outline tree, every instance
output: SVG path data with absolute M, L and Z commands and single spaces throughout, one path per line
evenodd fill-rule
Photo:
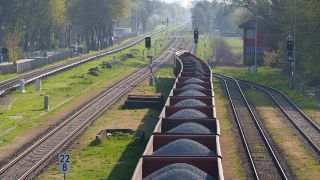
M 286 46 L 285 41 L 286 37 L 289 33 L 293 33 L 294 29 L 296 29 L 296 48 L 298 75 L 301 81 L 314 85 L 320 83 L 320 75 L 319 71 L 320 65 L 319 61 L 320 53 L 318 50 L 320 46 L 318 31 L 320 27 L 318 21 L 320 18 L 320 14 L 318 8 L 320 6 L 320 2 L 316 0 L 304 1 L 300 0 L 296 0 L 297 5 L 295 6 L 294 1 L 290 0 L 258 0 L 257 3 L 259 16 L 263 18 L 262 24 L 270 33 L 269 41 L 273 43 L 273 48 L 279 52 L 282 56 L 282 62 L 287 64 L 283 70 L 288 71 L 289 62 L 287 61 L 286 52 Z M 246 0 L 232 0 L 232 3 L 238 6 L 247 8 L 252 14 L 254 17 L 255 11 L 256 1 Z M 294 19 L 296 13 L 296 23 L 294 23 L 295 17 Z
M 191 10 L 192 17 L 191 15 L 191 17 L 193 26 L 198 26 L 200 32 L 210 32 L 212 20 L 212 3 L 206 0 L 204 1 L 199 1 L 195 3 L 194 2 L 194 6 Z

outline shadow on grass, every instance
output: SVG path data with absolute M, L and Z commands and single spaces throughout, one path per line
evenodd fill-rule
M 156 92 L 158 93 L 162 93 L 163 96 L 165 101 L 166 101 L 169 95 L 175 81 L 175 79 L 173 78 L 158 78 L 156 81 Z
M 37 108 L 39 109 L 32 109 L 32 111 L 35 111 L 33 112 L 38 111 L 44 111 L 46 109 L 42 108 Z
M 110 174 L 106 179 L 115 180 L 131 179 L 136 166 L 147 144 L 157 122 L 158 122 L 158 118 L 161 112 L 161 109 L 150 109 L 144 117 L 141 122 L 134 137 L 136 140 L 144 131 L 145 135 L 145 139 L 142 142 L 134 140 L 126 147 L 118 161 L 116 165 L 113 169 Z M 170 78 L 160 78 L 157 80 L 156 87 L 157 93 L 162 93 L 166 99 L 167 98 L 174 83 L 174 79 Z
M 142 154 L 149 139 L 158 120 L 158 117 L 160 113 L 160 110 L 150 109 L 144 117 L 140 124 L 134 137 L 136 140 L 143 130 L 145 133 L 145 137 L 144 141 L 140 142 L 141 141 L 134 140 L 129 144 L 126 147 L 114 168 L 113 169 L 110 174 L 106 179 L 114 180 L 131 179 L 131 177 L 138 162 L 138 161 Z

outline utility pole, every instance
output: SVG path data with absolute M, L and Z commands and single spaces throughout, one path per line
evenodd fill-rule
M 293 75 L 292 86 L 294 87 L 296 83 L 296 33 L 297 17 L 297 0 L 294 0 L 294 24 L 293 45 L 294 46 L 293 49 Z
M 257 56 L 258 56 L 257 52 L 258 48 L 257 49 L 258 43 L 258 38 L 257 40 L 258 36 L 258 3 L 256 0 L 256 9 L 255 24 L 255 56 L 254 73 L 256 76 L 257 72 Z

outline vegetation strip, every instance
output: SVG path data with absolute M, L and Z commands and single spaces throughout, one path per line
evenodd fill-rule
M 254 177 L 258 179 L 271 178 L 278 177 L 278 179 L 287 179 L 288 174 L 284 172 L 284 171 L 275 154 L 268 140 L 262 130 L 246 99 L 245 98 L 243 93 L 236 80 L 223 76 L 214 75 L 225 82 L 225 86 L 228 92 L 228 96 L 229 96 L 238 125 L 241 130 L 243 138 L 242 138 L 246 147 L 249 158 L 251 162 L 252 168 L 255 176 Z M 252 117 L 249 120 L 248 117 Z
M 36 169 L 49 158 L 56 153 L 59 148 L 63 147 L 69 139 L 74 138 L 76 134 L 80 132 L 79 130 L 83 128 L 88 125 L 91 121 L 100 116 L 103 111 L 107 108 L 132 87 L 131 85 L 137 83 L 143 79 L 147 75 L 149 71 L 148 67 L 145 67 L 127 78 L 123 81 L 119 85 L 112 88 L 106 92 L 89 104 L 88 103 L 89 108 L 84 107 L 77 113 L 72 117 L 79 117 L 71 121 L 66 121 L 35 144 L 17 158 L 16 158 L 7 165 L 0 170 L 2 176 L 8 177 L 12 177 L 14 174 L 16 178 L 24 177 L 25 178 L 33 173 L 34 175 Z M 181 40 L 176 39 L 174 43 L 154 62 L 160 63 L 154 67 L 156 69 L 164 62 L 168 60 L 168 59 L 172 53 L 168 49 L 175 48 L 180 44 Z M 26 154 L 27 158 L 29 154 L 32 158 L 30 159 L 38 158 L 35 165 L 32 164 L 28 166 L 25 163 L 29 164 L 28 159 L 24 159 Z M 14 169 L 14 165 L 18 167 L 20 175 L 16 174 L 17 171 Z M 53 142 L 61 142 L 57 145 L 52 145 Z M 71 132 L 70 134 L 70 128 L 77 128 Z M 51 148 L 45 147 L 49 145 L 49 143 Z M 126 82 L 131 84 L 124 84 Z M 49 141 L 51 137 L 53 140 Z M 121 86 L 123 85 L 127 85 L 129 86 Z M 54 133 L 57 131 L 60 133 Z M 40 149 L 36 149 L 38 146 Z M 49 150 L 51 152 L 45 152 Z M 91 117 L 86 117 L 89 115 Z M 11 169 L 13 171 L 10 173 Z
M 99 118 L 93 124 L 76 142 L 70 149 L 70 152 L 73 159 L 72 164 L 72 171 L 67 177 L 73 179 L 99 179 L 103 178 L 119 180 L 124 179 L 130 179 L 132 175 L 135 166 L 146 145 L 146 141 L 140 143 L 137 138 L 140 136 L 142 131 L 144 131 L 146 135 L 146 140 L 150 136 L 160 114 L 160 110 L 150 109 L 134 109 L 132 110 L 123 108 L 124 98 L 110 110 L 106 112 Z M 145 81 L 130 92 L 134 94 L 149 94 L 160 93 L 168 95 L 172 86 L 174 81 L 172 78 L 172 66 L 161 69 L 157 74 L 155 86 L 150 86 L 147 80 Z M 93 140 L 100 129 L 116 129 L 127 128 L 135 130 L 135 134 L 126 134 L 118 133 L 110 139 L 106 139 L 100 145 L 94 145 Z M 39 176 L 38 179 L 54 179 L 62 177 L 62 175 L 58 173 L 58 167 L 56 163 L 48 169 L 49 170 Z M 95 162 L 93 166 L 89 165 L 89 162 Z
M 47 94 L 50 95 L 50 104 L 53 108 L 58 106 L 68 99 L 73 101 L 82 95 L 78 90 L 82 91 L 94 83 L 102 82 L 94 89 L 100 88 L 118 80 L 122 77 L 132 72 L 141 65 L 148 63 L 147 60 L 141 61 L 143 44 L 142 43 L 134 48 L 123 51 L 121 54 L 116 54 L 117 61 L 113 65 L 112 69 L 103 68 L 99 70 L 97 76 L 92 76 L 88 74 L 87 75 L 89 67 L 97 67 L 104 62 L 111 62 L 111 57 L 102 58 L 101 60 L 91 62 L 85 65 L 81 65 L 69 72 L 66 72 L 43 81 L 42 92 L 38 93 L 33 90 L 36 87 L 33 85 L 28 88 L 28 92 L 21 95 L 18 91 L 8 97 L 18 99 L 13 103 L 13 107 L 9 110 L 3 109 L 1 118 L 3 122 L 0 127 L 0 131 L 8 135 L 1 138 L 0 139 L 0 147 L 12 141 L 15 137 L 17 132 L 29 128 L 32 124 L 41 122 L 45 118 L 47 118 L 56 112 L 52 108 L 49 113 L 43 113 L 43 95 Z M 124 61 L 120 60 L 123 56 L 123 54 L 132 54 L 136 57 Z M 18 129 L 9 134 L 8 133 L 7 129 L 11 128 L 10 132 L 13 130 L 12 126 L 17 126 Z M 14 115 L 21 117 L 14 119 L 7 119 Z M 24 120 L 31 121 L 32 122 L 25 123 Z M 167 39 L 162 43 L 168 43 Z M 155 39 L 159 38 L 159 35 L 155 37 Z M 45 116 L 40 117 L 40 113 Z M 101 84 L 103 81 L 106 85 Z M 58 110 L 62 110 L 59 106 Z M 161 51 L 159 50 L 157 54 Z
M 290 125 L 289 126 L 283 121 L 283 117 L 280 112 L 276 109 L 274 104 L 267 95 L 260 91 L 248 89 L 246 94 L 257 110 L 266 128 L 274 141 L 284 154 L 284 158 L 289 162 L 290 168 L 296 177 L 294 178 L 301 179 L 306 178 L 306 174 L 308 174 L 308 179 L 318 179 L 320 171 L 320 166 L 318 162 L 311 156 L 309 151 L 299 137 L 294 132 Z

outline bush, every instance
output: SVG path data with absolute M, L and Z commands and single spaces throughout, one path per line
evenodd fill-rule
M 215 55 L 216 63 L 220 65 L 233 65 L 239 63 L 240 59 L 241 59 L 241 55 L 237 54 L 234 54 L 231 50 L 231 48 L 224 39 L 220 38 L 215 38 L 213 41 L 213 50 Z
M 263 58 L 264 60 L 264 65 L 269 66 L 273 68 L 278 67 L 280 62 L 280 55 L 274 51 L 266 51 L 264 54 Z

